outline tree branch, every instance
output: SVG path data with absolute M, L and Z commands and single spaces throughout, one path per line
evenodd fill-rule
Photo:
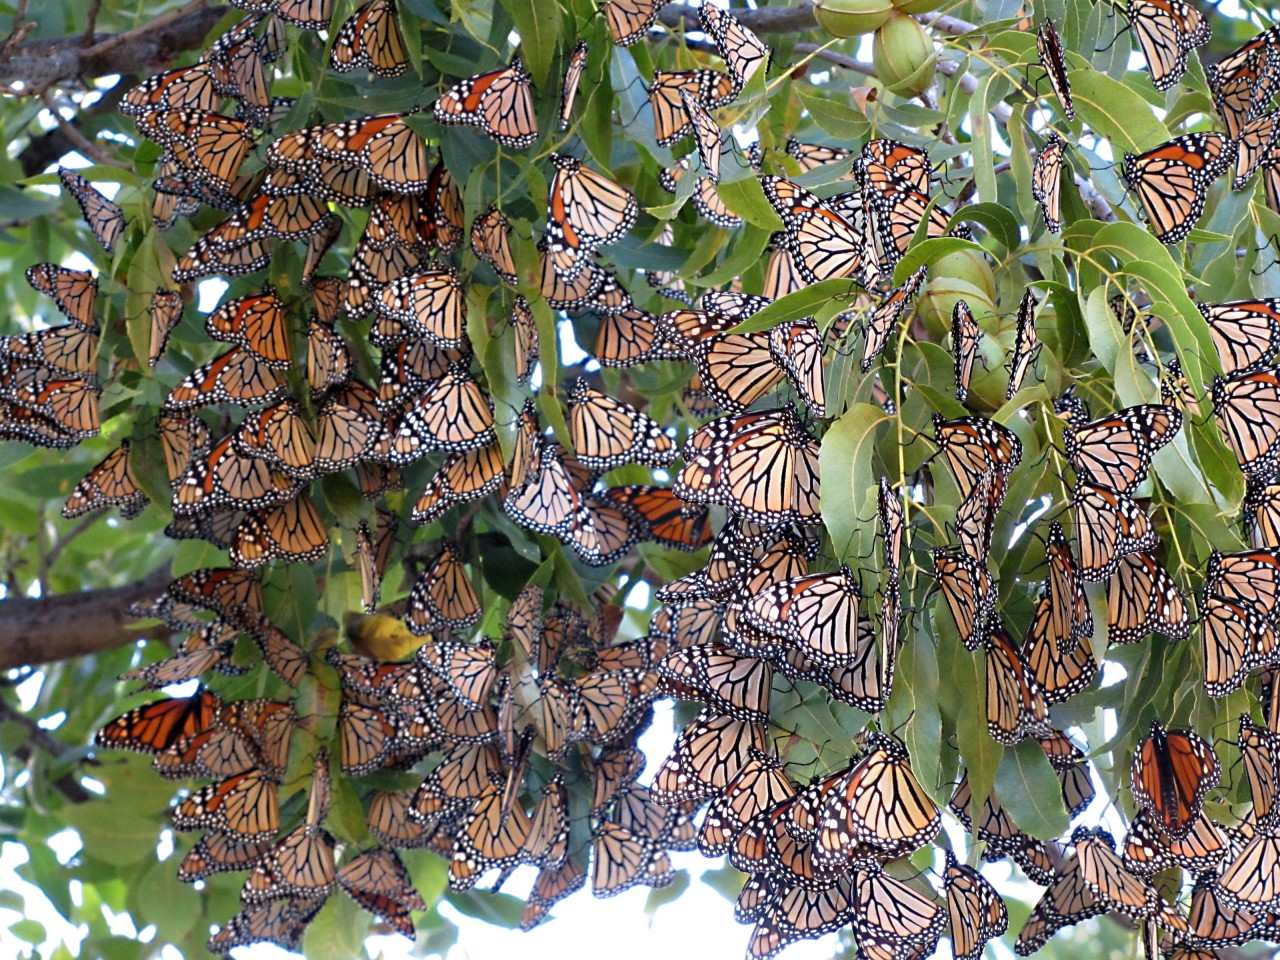
M 172 579 L 167 567 L 161 567 L 140 581 L 120 587 L 92 590 L 37 599 L 10 599 L 0 604 L 0 670 L 55 661 L 97 652 L 132 643 L 147 635 L 142 631 L 125 627 L 132 618 L 125 612 L 132 603 L 160 595 Z
M 12 758 L 22 763 L 31 763 L 36 748 L 49 755 L 51 763 L 56 766 L 61 762 L 64 754 L 70 749 L 68 745 L 48 731 L 40 727 L 37 721 L 0 698 L 0 723 L 13 722 L 28 732 L 28 742 L 16 746 Z M 84 803 L 94 799 L 94 795 L 83 787 L 74 773 L 68 772 L 50 780 L 51 785 L 73 803 Z M 76 763 L 97 764 L 93 759 L 80 758 Z
M 39 94 L 60 83 L 115 74 L 147 74 L 165 66 L 180 53 L 201 47 L 208 33 L 226 13 L 227 7 L 204 7 L 205 0 L 196 0 L 182 8 L 155 19 L 136 29 L 118 35 L 98 34 L 88 38 L 83 34 L 18 43 L 7 49 L 0 49 L 0 88 L 19 94 Z

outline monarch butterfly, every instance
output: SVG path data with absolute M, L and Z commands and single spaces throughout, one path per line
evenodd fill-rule
M 1259 830 L 1268 831 L 1274 826 L 1280 814 L 1280 808 L 1277 804 L 1277 773 L 1280 769 L 1280 742 L 1274 733 L 1265 727 L 1258 726 L 1247 716 L 1241 716 L 1238 742 L 1253 804 L 1251 818 Z
M 182 740 L 207 729 L 213 722 L 217 712 L 222 707 L 222 699 L 210 691 L 202 689 L 190 697 L 170 698 L 153 702 L 126 712 L 114 718 L 95 733 L 94 742 L 97 746 L 154 754 L 158 754 Z
M 229 568 L 203 568 L 187 574 L 172 581 L 166 589 L 165 597 L 173 601 L 188 604 L 198 608 L 213 611 L 225 617 L 232 618 L 242 611 L 260 613 L 264 606 L 264 601 L 261 582 L 253 573 Z
M 631 229 L 637 217 L 638 205 L 632 193 L 611 180 L 586 168 L 575 158 L 553 152 L 550 159 L 556 171 L 549 188 L 545 251 L 553 256 L 558 271 L 570 283 L 588 262 L 587 255 L 599 247 L 617 242 Z M 569 255 L 569 266 L 561 269 L 557 255 Z
M 285 306 L 273 290 L 269 288 L 260 293 L 234 299 L 219 306 L 206 319 L 206 332 L 213 340 L 240 345 L 263 365 L 276 369 L 287 370 L 292 364 L 290 334 Z
M 1192 732 L 1184 730 L 1166 730 L 1158 720 L 1152 720 L 1150 732 L 1137 746 L 1131 771 L 1131 781 L 1135 800 L 1147 811 L 1166 834 L 1176 840 L 1184 840 L 1199 817 L 1205 794 L 1219 784 L 1222 770 L 1210 744 Z
M 573 106 L 581 79 L 587 63 L 588 46 L 584 40 L 578 39 L 570 54 L 562 83 L 558 114 L 560 130 L 568 129 Z
M 1280 469 L 1280 422 L 1275 419 L 1280 412 L 1280 379 L 1272 370 L 1262 370 L 1225 379 L 1215 376 L 1211 389 L 1215 417 L 1242 470 L 1248 477 L 1262 479 L 1270 476 Z
M 1205 948 L 1246 943 L 1258 937 L 1259 919 L 1252 911 L 1229 906 L 1218 894 L 1216 887 L 1216 871 L 1198 875 L 1191 892 L 1188 919 L 1193 942 L 1203 943 Z M 1181 960 L 1200 960 L 1196 955 L 1185 956 L 1174 954 Z
M 684 359 L 684 353 L 666 345 L 659 334 L 657 317 L 644 311 L 634 309 L 625 312 L 602 316 L 592 354 L 601 365 L 611 367 L 625 367 L 652 360 L 673 359 Z
M 1041 66 L 1044 70 L 1063 108 L 1063 113 L 1067 120 L 1074 119 L 1075 113 L 1072 100 L 1064 47 L 1051 19 L 1047 18 L 1040 25 L 1037 32 L 1037 49 Z M 1052 232 L 1058 232 L 1051 227 Z
M 497 678 L 497 669 L 493 645 L 483 639 L 475 644 L 450 639 L 425 644 L 417 650 L 416 661 L 446 683 L 451 693 L 468 709 L 479 710 L 487 703 Z
M 316 561 L 328 551 L 329 540 L 325 527 L 308 496 L 302 494 L 292 500 L 263 512 L 249 514 L 237 529 L 228 551 L 232 562 L 237 567 L 248 570 L 277 559 L 288 562 L 309 563 Z
M 68 319 L 86 332 L 94 332 L 98 330 L 96 319 L 96 299 L 98 291 L 97 279 L 87 271 L 73 270 L 50 263 L 38 263 L 26 269 L 25 278 L 32 288 L 50 297 L 58 308 Z
M 269 941 L 287 950 L 298 950 L 305 929 L 323 906 L 323 902 L 309 903 L 286 898 L 247 906 L 225 923 L 207 943 L 209 952 L 224 955 L 234 948 Z
M 672 487 L 676 495 L 692 503 L 723 504 L 747 520 L 767 525 L 790 522 L 809 523 L 818 516 L 817 442 L 807 433 L 793 409 L 782 408 L 715 420 L 692 432 L 682 451 L 685 465 Z
M 612 897 L 636 885 L 641 884 L 657 888 L 668 886 L 674 878 L 667 855 L 650 839 L 638 836 L 617 824 L 603 823 L 592 834 L 592 894 L 601 898 Z
M 1060 526 L 1055 523 L 1051 525 L 1047 546 L 1047 557 L 1050 571 L 1044 594 L 1035 609 L 1023 648 L 1023 657 L 1050 704 L 1064 701 L 1087 687 L 1097 673 L 1098 667 L 1089 641 L 1093 634 L 1092 620 L 1073 556 Z
M 1232 190 L 1239 190 L 1244 188 L 1255 169 L 1271 155 L 1277 129 L 1277 124 L 1280 114 L 1272 111 L 1246 123 L 1239 134 L 1237 142 L 1237 153 L 1232 184 Z
M 672 750 L 654 775 L 651 792 L 655 802 L 670 805 L 712 796 L 721 793 L 751 758 L 751 747 L 758 751 L 765 749 L 765 729 L 763 725 L 735 719 L 708 708 L 699 713 L 677 738 Z
M 786 247 L 792 263 L 806 284 L 837 277 L 856 277 L 862 267 L 864 244 L 862 233 L 828 205 L 808 191 L 781 177 L 766 176 L 759 179 L 767 198 L 786 228 Z M 766 283 L 765 295 L 775 298 L 786 293 L 771 293 Z
M 574 526 L 584 521 L 582 498 L 577 479 L 571 474 L 566 453 L 557 446 L 542 447 L 537 461 L 530 469 L 516 462 L 519 469 L 527 471 L 522 484 L 516 484 L 514 475 L 510 490 L 503 501 L 503 509 L 519 524 L 540 533 L 561 538 L 567 538 Z
M 734 718 L 756 723 L 767 722 L 773 669 L 767 662 L 750 657 L 742 657 L 730 648 L 719 644 L 702 647 L 688 648 L 670 653 L 656 669 L 672 695 L 679 699 L 700 700 L 709 706 Z
M 727 852 L 734 839 L 749 821 L 796 795 L 796 791 L 777 760 L 762 751 L 753 754 L 737 775 L 712 802 L 705 815 L 698 839 L 698 848 L 705 856 L 720 856 Z
M 414 793 L 413 789 L 393 792 L 375 791 L 371 794 L 367 821 L 370 832 L 380 843 L 393 848 L 408 849 L 426 846 L 431 842 L 426 828 L 410 816 L 410 802 Z
M 464 292 L 453 269 L 428 270 L 397 278 L 381 290 L 374 304 L 379 313 L 400 323 L 415 336 L 428 338 L 445 350 L 457 350 L 463 347 L 466 341 L 465 327 L 466 315 Z
M 226 833 L 237 839 L 252 840 L 274 835 L 279 827 L 278 797 L 276 784 L 266 779 L 259 770 L 255 769 L 202 788 L 186 797 L 173 812 L 175 830 L 213 829 Z
M 1147 516 L 1132 499 L 1104 486 L 1081 482 L 1076 486 L 1072 499 L 1076 520 L 1076 534 L 1079 540 L 1081 553 L 1080 569 L 1082 578 L 1087 582 L 1096 582 L 1108 579 L 1114 574 L 1121 558 L 1135 552 L 1154 550 L 1160 541 Z
M 822 144 L 804 143 L 793 137 L 788 137 L 785 146 L 785 153 L 796 161 L 800 173 L 804 174 L 823 165 L 839 163 L 849 158 L 853 153 L 845 148 Z M 852 179 L 852 171 L 841 179 Z
M 1273 547 L 1280 546 L 1280 485 L 1247 480 L 1242 520 L 1252 546 L 1257 547 Z
M 1048 703 L 1034 676 L 1030 674 L 1018 649 L 1005 631 L 996 622 L 986 636 L 986 709 L 989 734 L 998 742 L 1013 745 L 1031 735 L 1045 735 L 1048 731 Z
M 764 281 L 760 292 L 772 301 L 803 288 L 808 282 L 803 277 L 786 241 L 786 232 L 774 234 L 770 239 Z
M 509 242 L 510 227 L 505 217 L 495 205 L 491 205 L 484 214 L 474 220 L 471 229 L 471 248 L 477 259 L 489 263 L 502 281 L 510 285 L 517 284 L 516 269 Z
M 501 448 L 495 441 L 487 446 L 468 451 L 448 454 L 438 470 L 413 507 L 411 518 L 416 525 L 429 523 L 441 516 L 455 504 L 481 498 L 498 489 L 504 480 Z
M 1038 304 L 1032 290 L 1028 287 L 1021 301 L 1018 309 L 1014 343 L 1009 362 L 1009 378 L 1006 399 L 1012 399 L 1022 386 L 1027 373 L 1032 369 L 1038 356 L 1039 348 L 1035 322 L 1035 310 Z
M 179 867 L 178 877 L 181 881 L 189 883 L 205 879 L 219 873 L 252 869 L 270 847 L 270 840 L 246 841 L 235 839 L 225 833 L 209 832 L 204 835 L 186 855 Z
M 455 839 L 453 855 L 449 869 L 449 885 L 452 890 L 466 890 L 471 888 L 489 868 L 505 869 L 520 862 L 528 836 L 531 821 L 518 801 L 508 806 L 504 801 L 505 783 L 496 783 L 485 788 Z
M 1280 299 L 1266 298 L 1210 304 L 1199 303 L 1198 308 L 1208 324 L 1211 338 L 1224 372 L 1229 376 L 1257 371 L 1271 363 L 1280 349 Z
M 1158 911 L 1163 902 L 1156 889 L 1127 870 L 1120 855 L 1116 853 L 1112 836 L 1102 828 L 1092 829 L 1078 827 L 1071 836 L 1081 878 L 1092 893 L 1105 903 L 1108 909 L 1115 910 L 1133 918 L 1151 917 Z
M 983 331 L 974 319 L 966 301 L 961 299 L 956 301 L 952 314 L 951 343 L 954 361 L 957 401 L 963 403 L 967 396 L 973 368 L 977 355 L 977 349 L 983 335 Z
M 1226 861 L 1214 887 L 1215 896 L 1231 908 L 1256 914 L 1274 913 L 1280 902 L 1280 871 L 1277 867 L 1277 859 L 1280 855 L 1280 840 L 1268 833 L 1258 832 L 1249 839 L 1239 851 Z
M 902 947 L 917 950 L 914 956 L 926 956 L 931 953 L 947 922 L 947 913 L 930 897 L 925 896 L 885 872 L 879 862 L 871 861 L 857 865 L 853 872 L 854 911 L 853 920 L 855 935 L 859 941 L 882 945 L 887 955 L 897 955 Z
M 798 646 L 810 660 L 826 666 L 840 666 L 850 663 L 858 653 L 858 603 L 861 593 L 857 580 L 846 565 L 835 573 L 810 575 L 782 581 L 750 597 L 741 616 L 754 628 Z
M 1119 493 L 1126 493 L 1144 479 L 1151 465 L 1153 454 L 1173 440 L 1182 423 L 1182 415 L 1175 407 L 1147 404 L 1126 408 L 1084 425 L 1069 427 L 1064 431 L 1065 453 L 1080 477 L 1107 486 Z
M 985 564 L 961 552 L 951 552 L 941 548 L 934 548 L 935 573 L 947 604 L 955 621 L 961 640 L 968 650 L 975 650 L 982 646 L 989 632 L 996 605 L 994 586 Z
M 856 844 L 863 843 L 895 855 L 902 855 L 925 845 L 939 832 L 942 818 L 936 804 L 923 790 L 913 774 L 907 750 L 900 742 L 885 734 L 873 732 L 868 739 L 868 751 L 823 802 L 817 814 L 820 825 L 814 848 L 832 855 L 852 850 Z
M 1008 926 L 1008 916 L 1004 903 L 992 885 L 973 867 L 960 864 L 951 852 L 947 850 L 944 884 L 952 943 L 953 954 L 956 960 L 980 960 L 987 942 L 1004 934 Z
M 521 916 L 520 928 L 525 931 L 533 929 L 546 919 L 549 911 L 556 903 L 585 886 L 586 873 L 569 858 L 562 865 L 542 867 L 539 871 Z
M 927 266 L 922 266 L 904 281 L 902 285 L 892 291 L 875 307 L 866 324 L 866 337 L 860 369 L 863 374 L 867 373 L 897 327 L 903 314 L 922 286 L 927 273 Z
M 120 445 L 97 464 L 77 484 L 62 506 L 62 517 L 69 519 L 112 506 L 119 506 L 123 519 L 131 519 L 139 515 L 149 502 L 149 498 L 138 484 L 130 464 L 130 441 L 124 440 Z
M 1231 168 L 1235 160 L 1236 148 L 1231 140 L 1219 133 L 1197 133 L 1180 136 L 1140 154 L 1125 154 L 1122 170 L 1127 183 L 1136 193 L 1157 239 L 1166 244 L 1173 244 L 1184 240 L 1204 210 L 1207 190 L 1214 180 Z
M 1211 28 L 1194 7 L 1184 0 L 1129 0 L 1127 15 L 1151 74 L 1153 84 L 1158 91 L 1165 91 L 1178 82 L 1186 68 L 1188 54 L 1193 49 L 1208 43 L 1211 38 Z
M 656 421 L 630 405 L 589 388 L 585 379 L 578 378 L 569 393 L 569 431 L 578 459 L 590 469 L 605 471 L 632 462 L 658 467 L 668 466 L 678 453 L 675 444 Z
M 514 57 L 508 67 L 477 75 L 462 81 L 443 94 L 435 103 L 433 114 L 438 123 L 449 125 L 472 125 L 503 146 L 514 148 L 529 147 L 537 139 L 537 125 L 530 84 L 531 80 L 520 57 Z
M 657 18 L 659 11 L 669 0 L 609 0 L 599 8 L 604 12 L 613 41 L 617 46 L 630 46 L 646 37 Z
M 367 522 L 362 520 L 357 530 L 355 564 L 360 572 L 362 591 L 362 602 L 367 613 L 372 613 L 377 607 L 380 595 L 381 582 L 389 560 L 390 549 L 394 546 L 397 516 L 379 508 L 376 512 L 377 536 L 371 531 Z
M 361 392 L 373 393 L 361 384 L 348 384 L 348 388 L 328 398 L 317 413 L 318 431 L 315 448 L 314 469 L 322 473 L 336 472 L 352 465 L 362 466 L 361 461 L 373 454 L 374 448 L 381 440 L 381 419 L 371 397 L 360 399 L 354 387 L 364 388 Z
M 167 110 L 189 109 L 197 111 L 211 111 L 217 109 L 220 97 L 215 87 L 212 67 L 207 63 L 199 62 L 189 66 L 181 67 L 152 76 L 125 94 L 119 106 L 120 112 L 128 116 L 135 116 L 158 109 Z
M 1202 649 L 1204 657 L 1204 684 L 1206 692 L 1213 697 L 1224 696 L 1240 687 L 1248 673 L 1273 663 L 1280 648 L 1274 626 L 1268 618 L 1248 605 L 1240 604 L 1207 591 L 1202 606 Z
M 1018 935 L 1014 948 L 1019 956 L 1029 956 L 1039 950 L 1059 930 L 1110 910 L 1110 905 L 1095 893 L 1084 881 L 1079 858 L 1073 850 L 1052 879 L 1052 884 L 1036 904 Z
M 861 150 L 859 168 L 871 164 L 877 164 L 904 179 L 921 193 L 928 193 L 932 179 L 932 168 L 930 160 L 925 151 L 894 139 L 879 138 L 866 141 Z
M 247 122 L 218 113 L 190 110 L 156 111 L 141 114 L 134 119 L 145 136 L 164 145 L 170 156 L 185 173 L 218 190 L 234 193 L 240 185 L 237 178 L 242 165 L 253 145 L 254 139 Z
M 787 373 L 771 347 L 771 334 L 760 332 L 749 334 L 722 333 L 718 331 L 734 325 L 734 321 L 701 311 L 683 310 L 665 314 L 659 318 L 658 329 L 665 339 L 684 351 L 695 364 L 703 389 L 720 409 L 735 411 L 743 409 L 769 393 Z
M 387 114 L 363 117 L 338 123 L 307 128 L 273 141 L 267 148 L 266 159 L 269 166 L 290 172 L 311 174 L 338 163 L 362 170 L 378 188 L 400 194 L 419 194 L 429 190 L 433 170 L 424 140 L 406 124 L 402 114 Z
M 241 902 L 248 904 L 267 902 L 284 896 L 305 900 L 325 900 L 336 886 L 335 841 L 331 834 L 312 823 L 305 823 L 272 846 L 262 860 L 254 867 L 241 892 Z
M 255 355 L 239 346 L 199 367 L 172 389 L 165 403 L 165 412 L 178 412 L 192 410 L 215 403 L 231 403 L 243 405 L 258 403 L 273 403 L 283 398 L 287 390 L 287 385 L 282 375 L 262 363 Z
M 408 67 L 409 57 L 398 23 L 398 13 L 395 0 L 370 0 L 354 11 L 339 29 L 330 56 L 330 65 L 337 72 L 346 74 L 362 66 L 378 77 L 393 78 L 402 75 Z
M 992 861 L 1007 857 L 1013 859 L 1032 880 L 1041 885 L 1051 885 L 1053 878 L 1053 863 L 1045 844 L 1020 831 L 1008 813 L 1001 805 L 995 793 L 991 791 L 984 802 L 977 826 L 977 837 L 986 845 L 981 856 L 984 861 Z M 972 808 L 973 798 L 966 772 L 961 779 L 947 804 L 969 833 L 974 829 Z
M 176 515 L 180 516 L 220 509 L 260 509 L 276 505 L 292 498 L 300 488 L 298 482 L 264 461 L 242 453 L 234 442 L 238 434 L 233 434 L 193 459 L 187 470 L 175 484 L 172 507 Z
M 1227 838 L 1212 820 L 1202 814 L 1186 837 L 1178 842 L 1166 837 L 1153 822 L 1150 814 L 1143 810 L 1132 821 L 1126 838 L 1122 857 L 1125 868 L 1130 872 L 1141 877 L 1148 877 L 1168 867 L 1179 866 L 1195 873 L 1214 871 L 1228 852 Z
M 1138 642 L 1151 632 L 1158 632 L 1173 639 L 1184 639 L 1190 634 L 1190 623 L 1184 598 L 1170 575 L 1148 552 L 1139 551 L 1119 559 L 1117 569 L 1108 584 L 1108 642 L 1120 644 Z
M 445 540 L 440 552 L 415 583 L 411 591 L 406 621 L 414 634 L 420 636 L 444 629 L 455 631 L 465 630 L 478 622 L 482 612 L 478 597 L 466 571 L 457 546 Z
M 375 848 L 360 853 L 342 866 L 336 873 L 337 884 L 364 909 L 384 919 L 392 929 L 404 936 L 412 938 L 415 931 L 408 911 L 426 909 L 426 903 L 413 885 L 409 873 L 397 855 L 391 850 Z
M 686 91 L 708 110 L 717 109 L 731 103 L 737 94 L 737 87 L 731 75 L 709 68 L 671 72 L 656 71 L 648 91 L 648 98 L 653 111 L 656 138 L 658 146 L 668 146 L 689 133 L 692 125 L 681 94 Z
M 1056 133 L 1049 133 L 1032 169 L 1032 196 L 1039 203 L 1047 229 L 1052 233 L 1060 233 L 1062 226 L 1061 201 L 1061 180 L 1064 163 L 1065 143 Z
M 466 362 L 451 363 L 448 373 L 437 381 L 432 388 L 415 400 L 402 416 L 391 440 L 390 460 L 393 465 L 401 466 L 413 462 L 432 449 L 464 452 L 491 444 L 495 438 L 492 401 L 471 375 Z
M 107 252 L 111 253 L 125 226 L 125 218 L 121 209 L 92 186 L 90 182 L 71 169 L 59 166 L 58 176 L 65 191 L 70 194 L 80 208 L 83 218 L 98 241 Z
M 969 498 L 989 470 L 1009 472 L 1021 462 L 1023 444 L 1011 430 L 987 418 L 975 416 L 963 417 L 948 421 L 936 413 L 933 418 L 935 441 L 944 455 L 958 485 L 962 498 Z
M 1272 99 L 1280 66 L 1280 51 L 1276 46 L 1278 32 L 1273 28 L 1263 31 L 1221 59 L 1218 63 L 1206 66 L 1205 70 L 1215 106 L 1223 120 L 1228 135 L 1233 139 L 1240 139 L 1244 129 Z
M 879 162 L 865 160 L 856 167 L 868 214 L 866 219 L 868 235 L 880 273 L 890 273 L 905 253 L 927 213 L 926 238 L 940 237 L 948 234 L 949 214 L 940 206 L 930 207 L 930 198 L 917 183 L 922 178 L 927 185 L 930 172 L 926 157 L 923 161 L 912 160 L 906 169 L 907 175 L 900 171 L 903 167 L 891 167 Z M 967 236 L 967 228 L 959 227 L 950 232 L 958 236 Z M 920 156 L 920 152 L 907 148 L 912 158 Z
M 699 177 L 691 199 L 697 213 L 715 226 L 729 229 L 742 226 L 745 221 L 728 207 L 719 196 L 716 186 L 708 177 Z M 680 160 L 675 167 L 663 169 L 659 175 L 659 186 L 671 193 L 675 193 L 679 179 L 688 171 L 689 161 L 687 157 Z
M 734 80 L 735 94 L 743 88 L 757 71 L 767 68 L 772 56 L 771 50 L 750 30 L 741 24 L 729 11 L 714 7 L 703 6 L 699 10 L 700 22 L 714 41 L 721 56 Z

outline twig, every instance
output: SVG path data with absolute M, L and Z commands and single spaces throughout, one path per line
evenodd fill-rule
M 14 15 L 11 33 L 0 47 L 0 58 L 6 57 L 14 47 L 23 41 L 37 24 L 25 21 L 25 17 L 29 0 L 18 0 Z
M 68 531 L 54 543 L 40 561 L 38 576 L 39 581 L 43 584 L 53 565 L 71 542 L 91 527 L 100 517 L 100 513 L 96 512 L 82 518 Z
M 191 0 L 187 4 L 151 20 L 144 25 L 106 39 L 90 47 L 82 53 L 82 58 L 86 59 L 102 55 L 123 45 L 154 32 L 162 27 L 180 20 L 206 6 L 205 0 Z
M 91 0 L 90 6 L 87 17 L 87 22 L 83 42 L 87 46 L 91 45 L 95 34 L 96 22 L 101 6 L 101 0 Z
M 55 119 L 69 141 L 81 152 L 99 164 L 126 170 L 132 170 L 128 165 L 117 160 L 96 144 L 92 142 L 69 120 L 62 116 L 61 110 L 51 99 L 47 91 L 41 97 L 48 110 Z
M 59 765 L 68 750 L 68 746 L 49 732 L 40 727 L 35 720 L 15 708 L 4 699 L 0 699 L 0 723 L 10 721 L 25 729 L 28 733 L 28 742 L 13 749 L 13 758 L 28 764 L 33 756 L 32 746 L 50 755 L 53 766 Z M 94 799 L 93 795 L 82 786 L 74 774 L 69 772 L 51 781 L 54 787 L 73 803 L 84 803 Z M 97 761 L 86 758 L 78 758 L 74 763 L 96 765 Z

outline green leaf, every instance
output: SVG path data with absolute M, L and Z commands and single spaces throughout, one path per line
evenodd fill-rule
M 1004 752 L 994 786 L 1001 802 L 1022 831 L 1041 839 L 1052 839 L 1066 832 L 1069 821 L 1062 799 L 1060 784 L 1042 749 L 1035 740 L 1029 739 Z
M 733 332 L 746 333 L 767 330 L 780 323 L 813 315 L 816 309 L 836 299 L 845 299 L 851 302 L 857 290 L 861 289 L 854 280 L 833 278 L 806 286 L 775 301 L 733 328 Z
M 838 559 L 870 556 L 875 535 L 874 525 L 867 521 L 874 516 L 878 482 L 874 468 L 875 443 L 880 426 L 891 419 L 882 408 L 864 403 L 855 403 L 834 423 L 823 437 L 819 453 L 819 467 L 821 479 L 821 512 Z
M 651 925 L 660 908 L 679 899 L 687 890 L 690 884 L 688 872 L 681 871 L 676 873 L 671 883 L 664 887 L 653 889 L 646 898 L 644 909 L 645 916 L 649 918 Z
M 451 891 L 446 895 L 449 902 L 464 915 L 480 919 L 492 924 L 510 929 L 518 928 L 525 901 L 510 895 L 476 891 L 461 893 Z
M 503 0 L 503 6 L 511 17 L 521 41 L 521 54 L 537 87 L 547 87 L 549 74 L 560 32 L 560 24 L 563 13 L 557 0 L 529 3 L 524 0 Z
M 756 226 L 772 232 L 782 229 L 782 222 L 765 196 L 757 178 L 749 178 L 733 182 L 721 182 L 717 188 L 718 195 L 728 208 L 748 222 Z

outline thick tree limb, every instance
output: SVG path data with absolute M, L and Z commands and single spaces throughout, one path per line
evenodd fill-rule
M 205 6 L 205 0 L 197 0 L 171 14 L 159 17 L 139 28 L 116 35 L 98 33 L 88 39 L 82 34 L 51 39 L 21 42 L 8 49 L 0 50 L 0 88 L 23 94 L 39 94 L 53 86 L 79 79 L 89 79 L 115 74 L 149 74 L 165 66 L 180 53 L 201 47 L 209 32 L 228 10 L 222 6 Z
M 12 599 L 0 603 L 0 670 L 55 661 L 109 649 L 136 641 L 147 634 L 125 626 L 131 619 L 125 611 L 133 602 L 158 596 L 172 579 L 167 567 L 161 567 L 140 581 L 120 587 L 92 590 L 37 599 Z

